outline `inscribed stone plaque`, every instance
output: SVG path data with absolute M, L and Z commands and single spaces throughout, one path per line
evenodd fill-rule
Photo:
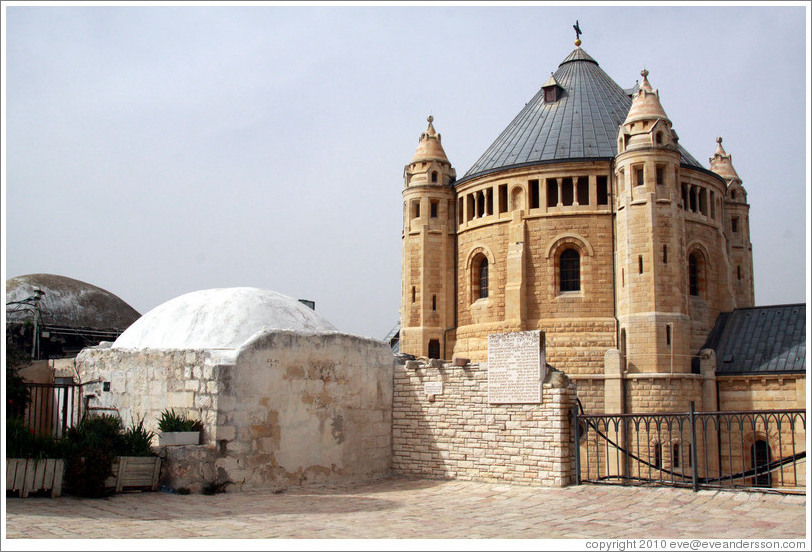
M 427 395 L 443 395 L 443 382 L 424 382 L 424 390 Z
M 490 404 L 523 403 L 541 403 L 542 383 L 546 375 L 545 333 L 538 330 L 532 331 L 488 335 L 488 399 Z

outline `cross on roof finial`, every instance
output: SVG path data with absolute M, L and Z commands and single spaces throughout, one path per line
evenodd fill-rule
M 576 33 L 576 39 L 579 39 L 581 34 L 583 34 L 579 26 L 578 20 L 576 20 L 576 23 L 573 27 Z

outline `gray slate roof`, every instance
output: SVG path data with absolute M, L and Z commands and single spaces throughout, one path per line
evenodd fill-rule
M 805 339 L 806 327 L 806 304 L 792 304 L 775 306 L 746 308 L 720 314 L 703 348 L 710 348 L 716 350 L 717 364 L 717 374 L 750 374 L 801 373 L 805 372 L 806 343 Z
M 618 129 L 625 119 L 632 102 L 629 92 L 638 89 L 625 90 L 615 83 L 583 49 L 577 47 L 561 63 L 553 76 L 563 89 L 557 102 L 545 103 L 543 89 L 539 90 L 495 141 L 458 182 L 509 168 L 552 162 L 582 159 L 611 158 L 616 156 Z M 680 147 L 682 164 L 704 169 L 697 160 Z

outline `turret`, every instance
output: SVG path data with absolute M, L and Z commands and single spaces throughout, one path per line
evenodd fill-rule
M 749 206 L 747 202 L 747 193 L 743 186 L 740 178 L 732 164 L 732 156 L 725 151 L 722 145 L 722 138 L 718 136 L 716 152 L 710 159 L 710 170 L 718 174 L 724 178 L 727 185 L 727 189 L 724 200 L 723 221 L 731 272 L 730 279 L 733 289 L 736 308 L 749 307 L 754 306 L 754 287 L 752 253 L 752 245 L 750 241 L 749 222 Z
M 629 112 L 618 132 L 618 154 L 615 161 L 615 177 L 617 182 L 616 225 L 617 240 L 616 267 L 617 316 L 620 323 L 620 351 L 625 352 L 628 372 L 690 372 L 689 364 L 691 325 L 688 315 L 686 276 L 683 260 L 685 256 L 684 225 L 679 192 L 680 170 L 680 154 L 677 144 L 678 138 L 661 104 L 658 91 L 654 90 L 647 79 L 648 71 L 642 70 L 642 82 L 634 96 Z
M 417 149 L 411 161 L 404 169 L 404 199 L 402 249 L 402 288 L 400 352 L 432 358 L 450 357 L 453 344 L 448 339 L 448 332 L 454 325 L 455 240 L 456 230 L 454 185 L 456 174 L 443 149 L 440 136 L 433 127 L 433 116 L 428 116 L 428 128 L 420 136 Z

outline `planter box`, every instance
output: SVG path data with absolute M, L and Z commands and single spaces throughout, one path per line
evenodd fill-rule
M 50 491 L 52 497 L 59 497 L 61 493 L 65 464 L 63 459 L 45 459 L 41 460 L 31 459 L 7 459 L 6 490 L 18 492 L 21 498 L 27 497 L 30 492 Z
M 144 457 L 137 457 L 121 456 L 116 458 L 112 465 L 113 475 L 105 481 L 105 487 L 114 489 L 116 493 L 124 490 L 148 488 L 153 491 L 157 490 L 161 464 L 161 458 L 156 456 Z
M 165 432 L 159 434 L 159 446 L 197 445 L 199 445 L 200 439 L 200 431 L 194 431 L 192 432 Z

